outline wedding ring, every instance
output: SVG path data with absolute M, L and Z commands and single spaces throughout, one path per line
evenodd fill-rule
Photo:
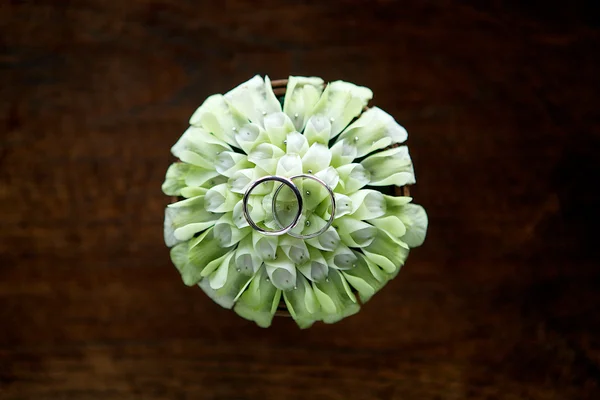
M 292 181 L 298 178 L 304 178 L 313 180 L 324 186 L 328 193 L 331 201 L 331 212 L 330 217 L 326 224 L 318 231 L 304 235 L 291 232 L 292 226 L 286 233 L 293 237 L 300 239 L 308 239 L 316 237 L 325 232 L 332 224 L 335 218 L 336 205 L 334 193 L 327 183 L 313 175 L 307 174 L 299 174 L 291 177 L 289 180 L 297 190 L 293 193 L 299 192 L 296 185 Z M 274 220 L 279 226 L 283 226 L 277 215 L 275 204 L 280 191 L 283 187 L 282 183 L 276 190 L 273 196 L 272 205 L 272 211 Z M 298 212 L 301 214 L 303 210 L 302 202 L 299 202 L 299 207 Z M 294 222 L 294 228 L 295 226 L 298 221 Z
M 269 236 L 278 236 L 287 233 L 296 226 L 300 219 L 303 208 L 303 201 L 302 196 L 297 186 L 293 183 L 291 179 L 279 176 L 265 176 L 254 181 L 248 188 L 243 196 L 242 207 L 243 215 L 250 226 L 262 234 Z M 283 227 L 279 221 L 276 222 L 283 228 L 281 229 L 272 231 L 261 228 L 253 221 L 249 214 L 248 207 L 248 200 L 251 192 L 259 185 L 268 181 L 277 181 L 281 183 L 278 189 L 280 189 L 285 185 L 291 189 L 295 196 L 298 203 L 298 211 L 291 223 L 287 226 Z M 273 198 L 273 210 L 275 207 L 275 195 Z

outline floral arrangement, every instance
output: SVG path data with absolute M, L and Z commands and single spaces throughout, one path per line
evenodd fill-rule
M 370 89 L 341 81 L 326 84 L 318 77 L 289 77 L 284 95 L 277 96 L 268 77 L 256 76 L 223 95 L 211 95 L 190 117 L 190 125 L 170 151 L 179 159 L 168 168 L 162 190 L 166 195 L 178 197 L 178 201 L 168 205 L 165 212 L 164 235 L 172 260 L 186 285 L 197 285 L 215 302 L 264 327 L 268 327 L 282 299 L 289 313 L 301 328 L 309 327 L 316 321 L 334 323 L 359 311 L 360 307 L 397 274 L 407 258 L 409 249 L 423 244 L 428 224 L 426 211 L 407 197 L 390 195 L 389 187 L 415 184 L 415 175 L 407 146 L 398 146 L 407 139 L 407 132 L 387 113 L 376 107 L 366 108 L 373 94 Z M 294 208 L 293 197 L 281 192 L 275 209 L 273 194 L 280 184 L 270 181 L 257 186 L 247 200 L 248 215 L 267 230 L 280 228 L 273 215 L 276 208 L 280 221 L 295 213 L 301 214 L 298 223 L 290 232 L 297 235 L 268 236 L 252 228 L 244 216 L 242 199 L 249 186 L 258 179 L 269 176 L 291 177 L 300 174 L 311 174 L 327 184 L 335 197 L 335 213 L 326 189 L 312 180 L 296 181 L 304 200 L 301 212 Z M 334 223 L 321 234 L 307 239 L 296 238 L 326 226 L 329 219 Z

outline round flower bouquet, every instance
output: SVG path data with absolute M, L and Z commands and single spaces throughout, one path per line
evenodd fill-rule
M 165 208 L 164 240 L 170 248 L 171 258 L 187 286 L 197 285 L 215 302 L 264 327 L 268 327 L 276 313 L 290 315 L 302 329 L 317 321 L 336 322 L 359 311 L 360 307 L 397 274 L 412 248 L 422 244 L 427 230 L 427 217 L 423 208 L 412 203 L 406 191 L 398 190 L 416 182 L 408 147 L 398 145 L 407 139 L 407 132 L 387 113 L 376 107 L 366 107 L 373 94 L 370 89 L 341 81 L 326 84 L 318 77 L 297 77 L 271 82 L 268 77 L 256 76 L 227 93 L 210 96 L 191 116 L 190 125 L 170 151 L 178 160 L 168 168 L 162 191 L 176 200 Z

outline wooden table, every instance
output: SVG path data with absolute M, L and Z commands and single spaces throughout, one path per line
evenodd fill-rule
M 236 1 L 45 1 L 34 2 L 6 1 L 0 5 L 0 329 L 0 399 L 593 399 L 600 398 L 600 253 L 597 241 L 598 198 L 595 194 L 600 172 L 600 23 L 592 9 L 577 2 L 536 7 L 497 2 L 372 2 Z M 207 95 L 226 91 L 257 73 L 276 78 L 294 74 L 352 81 L 374 89 L 374 103 L 394 115 L 410 132 L 409 143 L 419 181 L 412 194 L 429 211 L 430 229 L 424 246 L 413 251 L 402 273 L 356 315 L 334 325 L 319 324 L 301 332 L 290 319 L 279 318 L 265 331 L 211 302 L 201 290 L 184 287 L 162 241 L 163 208 L 169 199 L 160 192 L 171 146 L 186 127 L 189 116 Z

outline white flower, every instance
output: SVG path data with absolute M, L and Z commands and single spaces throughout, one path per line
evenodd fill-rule
M 170 151 L 180 160 L 169 167 L 162 189 L 165 194 L 180 197 L 180 201 L 169 205 L 165 212 L 164 235 L 173 261 L 186 285 L 197 285 L 217 303 L 264 327 L 268 327 L 281 300 L 301 328 L 310 327 L 316 320 L 333 323 L 360 310 L 356 293 L 364 303 L 398 273 L 412 247 L 422 245 L 427 229 L 427 216 L 423 208 L 411 203 L 412 198 L 388 196 L 371 187 L 414 184 L 416 180 L 407 146 L 389 147 L 406 141 L 407 133 L 390 115 L 375 107 L 364 110 L 372 95 L 370 89 L 338 80 L 327 85 L 318 77 L 289 77 L 284 99 L 275 95 L 269 79 L 256 76 L 223 95 L 212 95 L 191 115 L 190 126 Z M 268 175 L 291 177 L 303 173 L 314 174 L 334 190 L 337 207 L 333 225 L 319 236 L 304 240 L 289 236 L 265 236 L 250 228 L 242 212 L 242 196 L 255 180 Z M 326 189 L 315 180 L 294 180 L 303 195 L 304 208 L 299 223 L 291 232 L 298 234 L 312 233 L 322 228 L 331 217 L 330 197 Z M 255 188 L 248 200 L 248 212 L 253 221 L 269 229 L 279 228 L 272 214 L 272 199 L 278 184 L 268 182 Z M 287 187 L 282 187 L 274 207 L 281 221 L 291 220 L 298 210 L 295 198 Z

